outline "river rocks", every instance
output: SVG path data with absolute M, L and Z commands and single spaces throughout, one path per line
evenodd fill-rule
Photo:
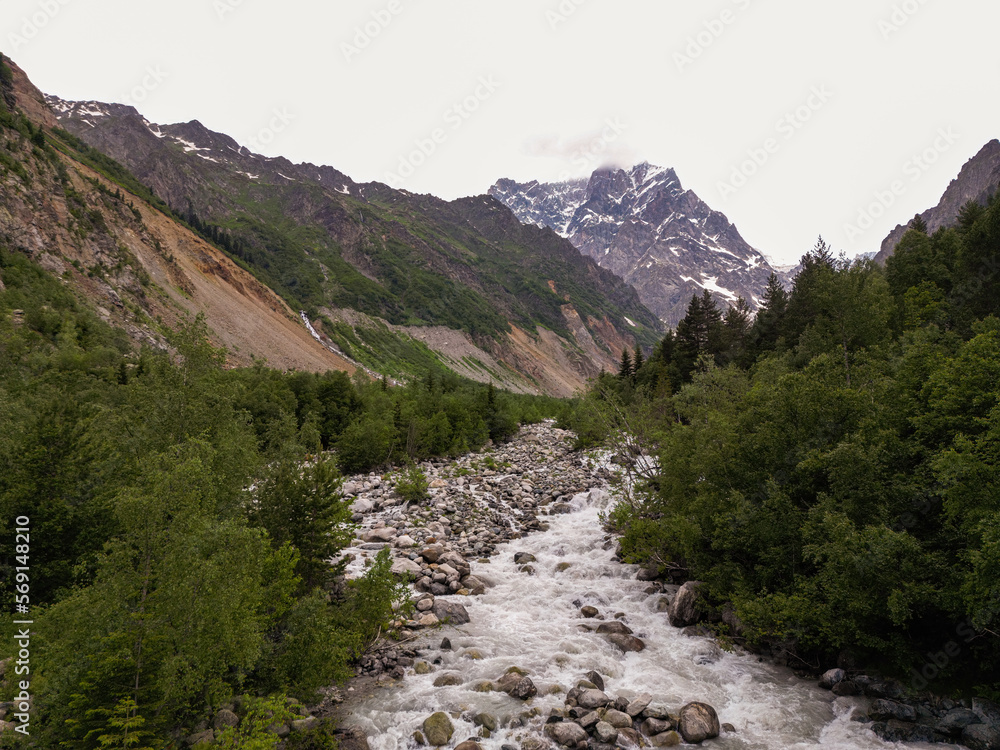
M 600 690 L 584 690 L 576 698 L 576 702 L 581 708 L 590 709 L 602 708 L 612 703 L 612 700 L 607 694 Z
M 591 711 L 585 714 L 577 721 L 583 728 L 588 729 L 595 726 L 601 719 L 599 713 L 596 711 Z
M 532 680 L 528 677 L 521 677 L 507 692 L 512 697 L 521 700 L 527 700 L 537 695 L 537 689 Z
M 682 708 L 679 716 L 678 729 L 685 742 L 692 743 L 698 743 L 718 736 L 721 730 L 718 716 L 714 708 L 704 703 L 694 702 L 686 705 Z
M 440 599 L 436 599 L 432 608 L 432 612 L 440 620 L 454 625 L 463 624 L 470 622 L 470 617 L 465 607 L 461 604 L 445 601 Z
M 965 728 L 962 733 L 962 743 L 972 750 L 1000 750 L 1000 728 L 983 724 L 973 724 Z
M 873 702 L 868 711 L 869 717 L 875 721 L 887 721 L 895 719 L 900 721 L 913 722 L 917 721 L 917 713 L 914 707 L 908 705 L 885 699 L 880 699 Z
M 417 563 L 405 558 L 398 558 L 395 559 L 391 568 L 391 572 L 398 575 L 402 575 L 407 574 L 415 576 L 421 575 L 421 567 Z
M 830 690 L 846 678 L 846 674 L 844 670 L 839 668 L 829 670 L 822 675 L 819 681 L 819 687 Z
M 668 617 L 670 622 L 674 627 L 683 628 L 697 624 L 701 619 L 699 590 L 703 583 L 695 581 L 689 581 L 681 586 L 668 609 Z
M 653 718 L 647 718 L 642 723 L 640 729 L 642 734 L 648 737 L 652 737 L 665 732 L 670 731 L 673 727 L 672 723 L 668 720 Z
M 669 731 L 654 736 L 650 738 L 650 744 L 654 747 L 674 747 L 680 745 L 682 741 L 682 737 L 675 731 Z
M 620 634 L 629 635 L 634 634 L 632 630 L 622 623 L 616 620 L 611 622 L 606 622 L 599 625 L 596 632 L 599 634 Z
M 588 618 L 596 618 L 599 614 L 599 610 L 592 606 L 587 605 L 580 608 L 580 612 L 583 617 Z
M 860 689 L 854 681 L 845 679 L 833 685 L 831 689 L 832 693 L 840 697 L 856 695 L 860 693 Z
M 535 556 L 529 553 L 525 552 L 516 552 L 513 557 L 515 564 L 523 565 L 537 561 Z
M 478 713 L 473 719 L 473 723 L 477 726 L 483 727 L 490 731 L 496 731 L 498 724 L 496 717 L 488 713 Z
M 586 673 L 585 678 L 596 686 L 597 689 L 603 691 L 605 688 L 605 684 L 602 676 L 593 670 Z
M 436 544 L 423 548 L 419 554 L 422 559 L 429 564 L 436 564 L 441 555 L 444 554 L 444 549 L 443 545 Z
M 613 709 L 609 709 L 604 713 L 603 720 L 617 729 L 628 728 L 632 728 L 632 718 L 627 713 Z
M 957 737 L 961 735 L 962 731 L 967 727 L 971 725 L 981 723 L 979 716 L 972 710 L 964 708 L 955 708 L 948 711 L 938 720 L 934 726 L 936 730 L 944 734 Z
M 645 643 L 640 639 L 634 636 L 620 633 L 613 633 L 607 636 L 608 640 L 615 645 L 625 653 L 634 652 L 639 652 L 645 649 Z
M 877 735 L 888 742 L 936 742 L 935 732 L 930 727 L 897 720 L 890 720 L 886 722 L 875 722 L 871 727 L 872 731 Z
M 652 698 L 651 694 L 645 693 L 636 698 L 627 705 L 625 712 L 631 717 L 636 717 L 640 714 L 650 705 Z
M 455 750 L 483 750 L 477 741 L 470 739 L 456 745 Z
M 455 673 L 444 673 L 435 678 L 433 685 L 436 687 L 442 687 L 460 685 L 463 681 L 461 676 Z
M 448 715 L 443 712 L 436 712 L 423 721 L 422 730 L 428 744 L 432 746 L 443 746 L 449 743 L 454 732 L 454 727 Z
M 396 529 L 391 527 L 384 527 L 382 528 L 376 528 L 366 532 L 362 538 L 366 542 L 370 543 L 375 542 L 391 542 L 396 536 Z
M 607 744 L 614 744 L 618 739 L 619 732 L 615 726 L 605 721 L 598 721 L 594 728 L 594 737 L 600 742 Z
M 545 725 L 545 734 L 561 745 L 574 747 L 580 745 L 585 747 L 589 739 L 587 732 L 578 724 L 570 722 L 561 722 Z

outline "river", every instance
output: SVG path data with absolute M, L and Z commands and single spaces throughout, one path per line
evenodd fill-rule
M 452 745 L 478 735 L 471 718 L 482 711 L 494 715 L 502 726 L 488 739 L 478 739 L 484 750 L 498 750 L 530 736 L 539 736 L 550 709 L 564 707 L 564 694 L 545 694 L 555 684 L 568 691 L 591 669 L 603 674 L 608 695 L 631 698 L 645 692 L 652 694 L 653 704 L 675 712 L 691 700 L 714 705 L 721 720 L 737 729 L 703 745 L 722 750 L 797 750 L 817 747 L 856 750 L 901 747 L 941 750 L 958 746 L 914 744 L 902 746 L 884 742 L 850 716 L 865 700 L 839 697 L 795 676 L 789 669 L 768 664 L 751 655 L 721 652 L 710 639 L 683 636 L 656 607 L 660 594 L 646 595 L 649 584 L 635 580 L 636 568 L 615 561 L 599 519 L 612 500 L 600 489 L 573 497 L 571 514 L 551 516 L 549 530 L 501 545 L 489 563 L 473 563 L 473 574 L 495 584 L 481 597 L 455 597 L 467 606 L 472 622 L 458 627 L 447 626 L 427 632 L 416 643 L 434 671 L 424 675 L 408 674 L 401 683 L 348 698 L 346 723 L 358 725 L 367 733 L 372 750 L 399 750 L 416 747 L 412 735 L 435 710 L 457 715 Z M 648 646 L 643 652 L 624 655 L 601 636 L 580 626 L 597 624 L 580 616 L 581 605 L 595 605 L 608 620 L 624 612 L 624 621 Z M 472 687 L 483 680 L 496 680 L 514 665 L 528 671 L 540 693 L 527 704 L 499 692 L 478 693 Z M 534 575 L 525 574 L 513 560 L 515 552 L 534 554 Z M 434 688 L 433 681 L 444 672 L 459 674 L 460 685 Z M 522 726 L 517 717 L 537 705 L 542 714 Z M 453 650 L 440 650 L 442 637 L 449 637 Z

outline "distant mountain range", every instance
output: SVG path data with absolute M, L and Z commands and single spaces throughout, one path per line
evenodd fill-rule
M 227 345 L 233 365 L 266 358 L 273 366 L 318 370 L 359 368 L 399 378 L 421 377 L 431 367 L 445 367 L 463 376 L 518 391 L 570 396 L 602 370 L 616 369 L 623 348 L 650 347 L 662 336 L 663 326 L 631 287 L 553 233 L 521 224 L 509 209 L 488 195 L 448 202 L 372 183 L 361 185 L 334 168 L 263 157 L 196 121 L 172 125 L 155 125 L 130 106 L 44 97 L 13 63 L 14 81 L 6 95 L 44 134 L 68 173 L 63 188 L 24 152 L 24 177 L 9 177 L 0 190 L 0 231 L 16 246 L 63 276 L 139 341 L 163 345 L 153 318 L 169 323 L 182 312 L 203 313 L 218 343 Z
M 671 327 L 683 317 L 691 297 L 709 289 L 726 308 L 741 295 L 753 309 L 757 307 L 773 269 L 763 254 L 749 245 L 725 215 L 708 207 L 694 192 L 683 188 L 674 170 L 643 163 L 628 169 L 603 169 L 595 171 L 589 179 L 556 183 L 522 182 L 501 178 L 489 193 L 510 208 L 522 222 L 550 228 L 573 243 L 580 251 L 633 286 L 646 306 Z
M 927 225 L 928 232 L 932 234 L 941 228 L 954 224 L 963 205 L 971 200 L 984 205 L 1000 186 L 1000 140 L 994 139 L 988 143 L 972 158 L 965 164 L 957 177 L 949 184 L 937 206 L 929 209 L 920 214 Z M 908 228 L 909 220 L 907 223 L 898 225 L 883 241 L 879 252 L 875 257 L 876 261 L 882 264 L 891 256 Z

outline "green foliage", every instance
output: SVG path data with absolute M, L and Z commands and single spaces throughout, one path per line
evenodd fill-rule
M 301 717 L 290 709 L 284 694 L 265 698 L 246 697 L 243 708 L 244 714 L 237 727 L 227 727 L 217 736 L 215 746 L 227 750 L 271 750 L 279 745 L 280 739 L 277 734 L 267 730 L 274 724 L 282 724 Z
M 907 233 L 885 272 L 870 263 L 838 261 L 822 241 L 803 259 L 803 271 L 787 295 L 774 278 L 741 355 L 739 337 L 724 332 L 744 330 L 743 316 L 730 311 L 720 325 L 697 297 L 676 337 L 669 335 L 629 382 L 605 375 L 568 419 L 585 443 L 610 439 L 648 416 L 656 423 L 639 441 L 659 458 L 659 469 L 634 498 L 619 504 L 607 520 L 623 532 L 622 551 L 629 561 L 670 564 L 705 582 L 711 602 L 733 602 L 751 640 L 791 642 L 802 659 L 827 664 L 845 651 L 904 675 L 955 636 L 957 623 L 971 634 L 945 676 L 987 693 L 995 691 L 1000 658 L 1000 594 L 996 582 L 1000 573 L 1000 461 L 1000 307 L 1000 297 L 986 298 L 1000 266 L 1000 202 L 982 208 L 967 207 L 958 226 L 928 237 L 918 224 Z
M 288 738 L 285 745 L 286 750 L 338 750 L 339 742 L 335 733 L 335 724 L 333 720 L 327 719 L 322 719 L 306 730 L 295 733 Z
M 397 480 L 394 487 L 395 491 L 408 503 L 418 503 L 428 499 L 429 484 L 426 475 L 418 464 L 411 462 Z
M 152 189 L 141 182 L 125 167 L 115 160 L 101 152 L 91 147 L 75 136 L 60 128 L 54 128 L 49 142 L 55 147 L 96 171 L 109 180 L 129 192 L 137 196 L 165 214 L 172 217 L 177 218 L 164 201 L 155 194 Z
M 331 572 L 328 560 L 349 543 L 353 533 L 349 503 L 341 493 L 342 477 L 332 457 L 322 457 L 302 467 L 297 457 L 289 456 L 279 461 L 271 470 L 268 477 L 258 486 L 249 510 L 250 520 L 265 529 L 276 544 L 288 543 L 298 550 L 299 556 L 295 571 L 306 590 L 323 584 Z
M 152 733 L 142 730 L 146 719 L 138 713 L 138 707 L 132 699 L 127 698 L 121 700 L 109 714 L 108 721 L 109 733 L 100 735 L 97 739 L 100 747 L 115 750 L 152 750 L 149 746 L 137 747 Z

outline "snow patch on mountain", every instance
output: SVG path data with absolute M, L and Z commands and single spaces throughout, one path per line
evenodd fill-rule
M 501 178 L 489 193 L 509 207 L 522 222 L 548 228 L 569 239 L 579 250 L 635 287 L 644 303 L 670 326 L 682 319 L 691 297 L 707 289 L 725 306 L 742 296 L 755 309 L 773 269 L 769 261 L 746 242 L 732 223 L 721 213 L 713 210 L 691 191 L 685 190 L 673 169 L 643 163 L 628 169 L 604 169 L 595 171 L 589 179 L 557 183 L 521 182 Z

